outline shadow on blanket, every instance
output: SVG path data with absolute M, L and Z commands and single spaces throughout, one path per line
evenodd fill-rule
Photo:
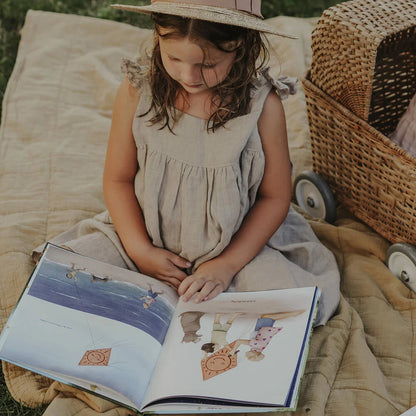
M 27 17 L 14 70 L 5 94 L 0 135 L 0 274 L 1 326 L 5 323 L 33 268 L 30 253 L 33 248 L 82 219 L 104 210 L 101 188 L 101 176 L 114 96 L 122 77 L 118 67 L 122 56 L 134 56 L 149 43 L 150 32 L 119 23 L 83 17 L 31 11 Z M 393 277 L 383 263 L 388 243 L 364 225 L 347 215 L 342 215 L 335 226 L 316 221 L 310 221 L 318 236 L 336 255 L 342 275 L 342 297 L 337 313 L 326 326 L 317 328 L 313 335 L 296 415 L 397 415 L 416 404 L 415 371 L 415 295 Z M 45 415 L 128 415 L 128 411 L 109 402 L 3 362 L 6 381 L 12 396 L 30 406 L 49 404 Z M 270 40 L 277 55 L 284 57 L 284 64 L 279 65 L 274 61 L 273 70 L 293 76 L 302 77 L 310 63 L 310 38 L 313 20 L 279 17 L 269 21 L 283 31 L 298 32 L 299 40 Z M 307 121 L 303 92 L 285 102 L 287 116 L 291 156 L 295 166 L 295 174 L 311 166 Z

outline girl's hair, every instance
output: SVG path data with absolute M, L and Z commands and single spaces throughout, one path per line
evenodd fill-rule
M 181 85 L 171 78 L 166 71 L 162 63 L 158 38 L 160 28 L 172 29 L 165 37 L 177 37 L 181 38 L 189 36 L 193 41 L 208 42 L 220 50 L 226 52 L 235 52 L 236 56 L 229 73 L 224 81 L 212 88 L 217 110 L 211 116 L 207 124 L 207 129 L 213 131 L 222 126 L 228 121 L 236 117 L 247 114 L 250 110 L 251 91 L 253 87 L 253 80 L 259 70 L 263 67 L 269 56 L 266 46 L 259 32 L 244 28 L 165 14 L 152 14 L 155 25 L 155 42 L 151 59 L 150 78 L 152 97 L 152 103 L 145 115 L 154 109 L 154 116 L 149 120 L 153 124 L 161 123 L 161 129 L 167 127 L 172 131 L 173 125 L 177 118 L 174 106 L 179 94 L 183 93 Z M 226 49 L 227 44 L 238 45 L 233 49 Z

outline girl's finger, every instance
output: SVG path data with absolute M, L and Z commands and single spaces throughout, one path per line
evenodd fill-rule
M 186 302 L 190 299 L 191 299 L 194 294 L 196 293 L 204 286 L 205 282 L 205 281 L 201 279 L 202 280 L 197 279 L 199 280 L 194 280 L 183 294 L 182 297 L 183 301 Z
M 224 291 L 224 290 L 221 284 L 217 284 L 211 292 L 204 298 L 200 301 L 206 301 L 210 300 L 214 298 Z
M 187 274 L 183 271 L 179 269 L 175 266 L 171 266 L 165 273 L 165 275 L 176 279 L 180 281 L 181 283 L 187 276 Z
M 183 280 L 182 281 L 178 289 L 178 294 L 181 296 L 186 292 L 190 285 L 194 282 L 193 277 L 193 275 L 188 276 Z
M 177 290 L 181 283 L 182 282 L 178 279 L 170 275 L 163 275 L 159 276 L 159 279 L 167 284 L 171 285 Z
M 199 303 L 202 301 L 206 300 L 206 299 L 215 288 L 219 285 L 218 282 L 209 281 L 205 283 L 205 284 L 195 296 L 195 300 L 194 298 L 195 303 Z
M 191 267 L 192 264 L 190 262 L 183 258 L 177 255 L 174 255 L 174 254 L 170 257 L 170 261 L 176 266 L 182 269 L 186 269 L 190 267 Z

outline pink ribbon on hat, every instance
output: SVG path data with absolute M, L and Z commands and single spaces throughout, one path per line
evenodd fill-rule
M 159 1 L 176 3 L 177 4 L 188 4 L 206 6 L 224 8 L 234 10 L 243 11 L 257 16 L 263 18 L 261 11 L 261 0 L 151 0 L 152 4 Z

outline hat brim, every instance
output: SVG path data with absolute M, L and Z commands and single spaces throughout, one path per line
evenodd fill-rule
M 186 18 L 196 19 L 242 27 L 291 39 L 297 39 L 297 37 L 292 35 L 283 33 L 274 29 L 274 28 L 263 21 L 258 17 L 240 11 L 216 7 L 187 4 L 174 4 L 167 2 L 158 1 L 157 3 L 147 6 L 140 6 L 113 4 L 110 6 L 116 9 L 145 14 L 158 13 L 180 16 Z

